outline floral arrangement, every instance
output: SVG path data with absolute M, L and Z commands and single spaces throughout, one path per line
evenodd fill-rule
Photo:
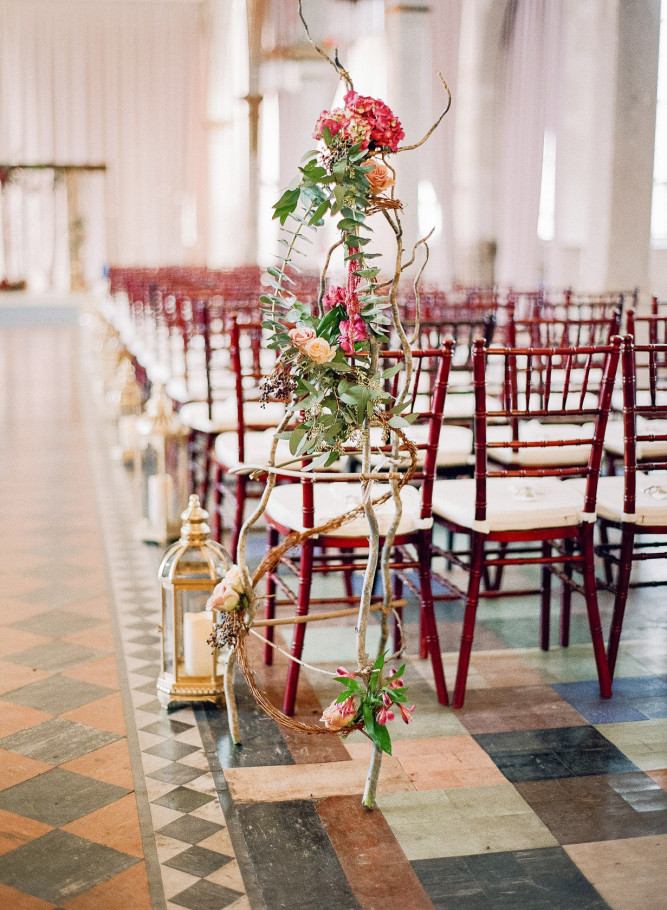
M 260 297 L 265 313 L 263 325 L 269 332 L 268 347 L 282 352 L 273 374 L 264 381 L 263 392 L 265 399 L 271 394 L 286 400 L 288 411 L 305 413 L 301 422 L 281 437 L 289 439 L 291 455 L 313 457 L 312 467 L 329 466 L 338 458 L 344 444 L 352 439 L 365 418 L 383 417 L 393 428 L 407 425 L 400 413 L 402 406 L 394 405 L 382 382 L 391 374 L 376 372 L 371 352 L 373 342 L 387 342 L 389 299 L 378 279 L 380 267 L 372 262 L 381 254 L 366 251 L 371 231 L 366 217 L 382 208 L 399 209 L 401 204 L 394 197 L 395 174 L 385 157 L 396 151 L 404 133 L 399 120 L 384 102 L 348 90 L 343 107 L 320 113 L 313 136 L 321 141 L 320 148 L 305 154 L 295 186 L 285 191 L 274 207 L 274 217 L 279 219 L 287 235 L 279 240 L 284 250 L 280 266 L 267 269 L 270 292 Z M 320 292 L 316 308 L 300 301 L 290 289 L 292 271 L 296 270 L 293 258 L 306 234 L 324 224 L 325 215 L 336 217 L 340 238 L 331 248 L 320 281 Z M 343 247 L 348 277 L 344 286 L 326 282 L 330 257 L 337 247 Z
M 411 722 L 415 705 L 406 707 L 406 688 L 401 677 L 405 669 L 405 663 L 397 670 L 391 671 L 385 683 L 382 676 L 386 655 L 384 651 L 374 663 L 368 683 L 363 686 L 356 678 L 357 674 L 348 671 L 343 667 L 337 668 L 336 680 L 345 687 L 338 697 L 324 711 L 320 719 L 328 729 L 344 733 L 347 728 L 363 724 L 363 730 L 379 749 L 391 755 L 391 738 L 386 726 L 395 717 L 392 707 L 396 706 L 406 724 Z
M 415 706 L 408 707 L 402 675 L 405 665 L 385 676 L 385 663 L 401 655 L 387 653 L 388 623 L 392 609 L 391 556 L 401 511 L 401 490 L 412 470 L 387 472 L 376 471 L 371 462 L 371 427 L 382 425 L 397 464 L 401 447 L 411 446 L 401 429 L 411 421 L 403 414 L 410 405 L 408 392 L 412 368 L 411 344 L 402 325 L 397 300 L 398 285 L 403 272 L 415 263 L 419 249 L 426 255 L 414 278 L 415 308 L 418 322 L 418 283 L 428 258 L 427 236 L 415 241 L 411 256 L 405 251 L 400 216 L 402 205 L 395 195 L 395 171 L 389 160 L 392 155 L 421 146 L 441 122 L 451 104 L 451 93 L 440 75 L 449 100 L 446 107 L 421 140 L 414 145 L 398 146 L 405 135 L 399 119 L 382 100 L 358 94 L 336 54 L 332 58 L 312 41 L 302 10 L 302 0 L 298 0 L 299 14 L 309 40 L 343 80 L 347 89 L 342 107 L 320 112 L 313 135 L 320 145 L 303 156 L 297 177 L 274 206 L 274 217 L 281 225 L 279 262 L 267 270 L 267 291 L 261 297 L 268 348 L 280 352 L 275 369 L 262 384 L 261 399 L 278 398 L 286 403 L 286 413 L 273 442 L 268 464 L 243 468 L 247 473 L 268 476 L 257 508 L 240 529 L 236 566 L 232 566 L 208 602 L 223 613 L 210 642 L 215 646 L 230 645 L 256 702 L 271 716 L 292 729 L 308 733 L 347 733 L 359 728 L 374 745 L 361 805 L 373 808 L 383 753 L 391 753 L 391 739 L 387 726 L 397 711 L 408 724 Z M 358 671 L 351 673 L 341 666 L 335 679 L 345 687 L 315 725 L 281 714 L 256 684 L 244 642 L 255 624 L 256 585 L 294 546 L 363 512 L 367 519 L 369 547 L 355 627 Z M 280 472 L 297 476 L 303 471 L 331 466 L 350 443 L 361 451 L 361 504 L 320 526 L 293 532 L 266 554 L 251 576 L 244 556 L 248 531 L 261 518 Z M 294 261 L 327 217 L 335 219 L 337 238 L 326 255 L 315 304 L 300 300 L 294 290 L 299 269 Z M 370 251 L 372 230 L 368 218 L 379 212 L 396 237 L 395 259 L 384 278 L 380 278 L 379 253 Z M 375 661 L 366 651 L 366 638 L 376 573 L 381 575 L 383 587 L 379 644 Z M 378 370 L 379 351 L 393 329 L 403 353 L 396 366 Z M 381 540 L 375 506 L 391 497 L 395 506 L 393 523 Z M 297 472 L 275 463 L 279 439 L 287 439 L 292 457 L 305 465 Z M 337 284 L 328 277 L 334 251 L 342 251 L 346 277 Z M 232 686 L 225 690 L 233 741 L 238 742 Z M 386 484 L 386 491 L 374 499 L 371 488 L 377 479 Z M 389 393 L 386 382 L 400 372 L 394 390 Z

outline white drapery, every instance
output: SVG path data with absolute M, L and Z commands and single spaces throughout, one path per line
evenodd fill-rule
M 0 0 L 0 164 L 106 164 L 106 177 L 81 180 L 79 199 L 87 239 L 82 254 L 88 278 L 95 278 L 103 259 L 122 264 L 154 265 L 204 260 L 206 243 L 206 117 L 205 112 L 206 30 L 205 5 L 194 0 Z M 65 279 L 61 260 L 62 198 L 51 177 L 23 179 L 6 188 L 3 241 L 6 263 L 0 262 L 0 272 L 13 279 L 50 276 L 60 285 Z M 38 241 L 48 233 L 43 225 L 55 225 L 55 244 Z

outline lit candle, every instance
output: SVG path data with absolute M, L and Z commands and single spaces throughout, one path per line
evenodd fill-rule
M 213 626 L 213 613 L 209 611 L 195 612 L 184 612 L 184 624 L 183 631 L 185 671 L 188 676 L 211 676 L 213 672 L 213 652 L 207 640 L 211 634 Z
M 148 500 L 148 519 L 151 526 L 162 527 L 170 520 L 172 511 L 173 489 L 173 478 L 167 474 L 150 475 L 147 480 Z

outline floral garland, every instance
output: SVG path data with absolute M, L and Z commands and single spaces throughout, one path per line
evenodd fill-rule
M 378 281 L 379 267 L 370 262 L 381 254 L 366 252 L 370 230 L 366 217 L 383 207 L 397 209 L 401 205 L 394 197 L 395 172 L 386 162 L 386 155 L 396 152 L 404 133 L 399 120 L 383 101 L 348 91 L 344 98 L 344 107 L 320 113 L 313 135 L 322 145 L 304 156 L 296 185 L 286 190 L 274 207 L 274 218 L 279 219 L 287 236 L 280 239 L 284 251 L 280 266 L 267 269 L 271 290 L 260 298 L 265 314 L 263 326 L 269 333 L 268 347 L 282 352 L 273 373 L 263 381 L 262 395 L 265 400 L 272 396 L 285 400 L 288 412 L 304 414 L 297 426 L 279 436 L 288 439 L 292 456 L 313 458 L 311 467 L 328 466 L 337 460 L 345 443 L 353 441 L 364 420 L 382 417 L 392 428 L 408 425 L 399 413 L 408 405 L 395 405 L 382 383 L 401 367 L 378 374 L 371 353 L 373 342 L 387 342 L 391 320 L 386 312 L 389 302 Z M 331 250 L 321 277 L 319 297 L 316 308 L 299 300 L 290 289 L 293 258 L 306 234 L 322 225 L 326 214 L 339 218 L 336 225 L 341 237 Z M 327 269 L 333 249 L 343 246 L 348 273 L 345 285 L 327 284 Z

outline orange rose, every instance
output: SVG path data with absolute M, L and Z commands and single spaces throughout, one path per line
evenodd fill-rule
M 319 337 L 314 337 L 303 345 L 300 349 L 317 364 L 324 364 L 331 361 L 334 357 L 337 349 L 330 346 L 326 339 Z
M 367 173 L 366 176 L 370 185 L 371 193 L 378 194 L 394 186 L 395 180 L 388 166 L 382 162 L 375 159 L 369 159 L 368 164 L 373 164 L 373 170 Z
M 300 326 L 289 330 L 288 334 L 294 346 L 300 349 L 309 341 L 315 339 L 316 335 L 315 329 L 310 327 Z

